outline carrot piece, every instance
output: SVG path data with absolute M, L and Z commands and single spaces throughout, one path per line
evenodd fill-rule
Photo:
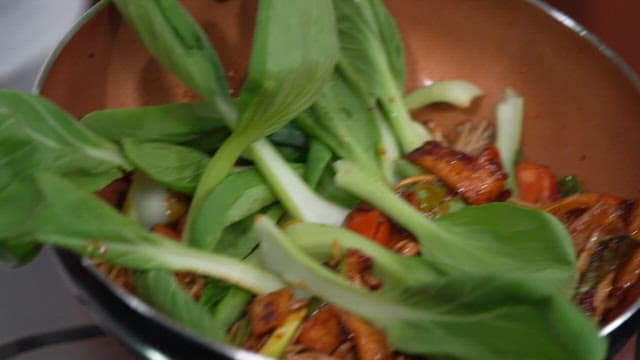
M 515 171 L 516 181 L 519 192 L 520 199 L 525 202 L 536 204 L 545 203 L 557 200 L 559 196 L 559 191 L 556 177 L 549 168 L 541 165 L 526 162 L 518 164 Z
M 361 209 L 355 208 L 348 216 L 346 220 L 345 227 L 362 235 L 386 247 L 390 247 L 391 243 L 391 223 L 389 219 L 378 210 L 374 209 Z

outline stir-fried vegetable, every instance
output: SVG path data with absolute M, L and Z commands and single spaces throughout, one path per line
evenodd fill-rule
M 497 107 L 495 148 L 491 143 L 491 125 L 481 126 L 473 155 L 433 141 L 425 126 L 411 119 L 409 110 L 438 101 L 466 107 L 482 90 L 460 80 L 438 82 L 404 97 L 405 69 L 402 41 L 393 19 L 380 0 L 260 0 L 248 75 L 237 100 L 231 97 L 217 53 L 191 15 L 176 0 L 114 1 L 124 18 L 133 26 L 154 57 L 203 99 L 202 103 L 164 105 L 132 109 L 105 110 L 89 114 L 80 122 L 39 96 L 0 90 L 0 173 L 7 175 L 0 179 L 0 258 L 25 262 L 45 243 L 77 252 L 109 269 L 109 278 L 125 267 L 128 288 L 182 325 L 203 336 L 278 357 L 297 351 L 318 351 L 338 356 L 391 357 L 394 352 L 421 355 L 450 356 L 462 359 L 541 358 L 603 359 L 606 347 L 593 324 L 569 300 L 578 279 L 578 297 L 593 293 L 608 296 L 603 286 L 612 283 L 617 290 L 636 281 L 633 262 L 620 254 L 639 251 L 630 242 L 640 230 L 640 210 L 617 199 L 587 197 L 552 203 L 558 197 L 555 176 L 539 182 L 542 173 L 515 164 L 521 133 L 523 100 L 511 90 Z M 90 194 L 125 174 L 129 187 L 122 212 Z M 505 184 L 532 208 L 497 202 L 506 198 Z M 180 211 L 167 217 L 167 198 L 179 197 Z M 606 229 L 609 241 L 592 241 L 594 232 Z M 402 176 L 418 176 L 398 183 L 398 194 L 392 187 Z M 609 309 L 593 301 L 600 317 Z M 431 178 L 429 185 L 414 185 L 413 180 Z M 611 268 L 620 269 L 620 277 L 604 274 Z M 595 219 L 608 225 L 581 226 Z M 549 213 L 532 207 L 543 203 Z

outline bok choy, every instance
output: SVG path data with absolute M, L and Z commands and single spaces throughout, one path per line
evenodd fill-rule
M 568 298 L 574 286 L 576 261 L 571 238 L 562 224 L 551 215 L 537 210 L 533 210 L 506 203 L 493 203 L 481 206 L 469 206 L 436 220 L 430 220 L 398 196 L 384 184 L 368 175 L 354 164 L 343 160 L 336 163 L 336 183 L 379 209 L 416 236 L 422 247 L 422 255 L 438 263 L 440 269 L 450 274 L 476 273 L 507 274 L 538 286 L 543 289 L 563 294 Z M 532 253 L 536 254 L 534 261 L 530 258 Z
M 409 353 L 442 355 L 466 359 L 488 359 L 507 358 L 530 359 L 602 359 L 607 348 L 604 339 L 596 340 L 598 334 L 588 318 L 565 299 L 540 290 L 537 286 L 495 273 L 466 273 L 427 280 L 419 286 L 407 287 L 402 293 L 395 296 L 377 294 L 356 286 L 325 267 L 303 251 L 272 222 L 265 218 L 260 218 L 255 225 L 261 240 L 260 254 L 267 268 L 282 276 L 289 284 L 321 297 L 342 308 L 369 320 L 384 330 L 390 342 L 399 350 Z M 404 265 L 398 258 L 398 267 Z
M 93 112 L 79 121 L 41 97 L 0 90 L 0 173 L 7 176 L 0 178 L 0 259 L 28 260 L 43 243 L 67 249 L 96 261 L 133 269 L 138 296 L 204 338 L 241 344 L 250 331 L 245 319 L 238 322 L 253 297 L 289 286 L 360 317 L 384 331 L 395 352 L 466 359 L 602 359 L 607 346 L 588 319 L 568 301 L 575 282 L 576 260 L 569 235 L 560 222 L 548 214 L 507 203 L 468 206 L 436 219 L 429 219 L 390 189 L 400 175 L 423 173 L 399 158 L 431 138 L 426 128 L 411 118 L 410 109 L 442 101 L 465 107 L 483 92 L 472 84 L 459 80 L 434 83 L 405 97 L 406 68 L 402 40 L 395 23 L 381 0 L 260 0 L 247 77 L 237 99 L 232 98 L 220 60 L 204 31 L 177 0 L 112 0 L 155 58 L 202 98 L 202 102 Z M 408 258 L 339 226 L 358 201 L 374 206 L 418 240 L 422 254 Z M 507 172 L 511 172 L 521 133 L 522 99 L 510 91 L 497 109 L 497 143 Z M 326 265 L 355 249 L 372 260 L 371 274 L 382 281 L 375 292 L 354 284 Z M 255 350 L 266 355 L 283 356 L 313 307 L 295 309 Z M 139 211 L 144 195 L 157 199 L 178 191 L 182 200 L 192 195 L 188 215 L 173 223 L 165 222 L 164 206 Z M 125 174 L 131 184 L 123 212 L 90 194 Z M 193 297 L 174 273 L 187 273 L 198 277 L 201 293 Z M 160 234 L 158 223 L 177 233 L 172 240 Z

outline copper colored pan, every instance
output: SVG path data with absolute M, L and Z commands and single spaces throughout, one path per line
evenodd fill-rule
M 572 20 L 537 0 L 395 0 L 386 2 L 398 22 L 405 42 L 409 72 L 407 91 L 431 81 L 457 78 L 472 81 L 484 89 L 487 95 L 463 111 L 444 106 L 438 106 L 416 113 L 417 120 L 441 122 L 451 126 L 466 120 L 493 120 L 494 108 L 508 86 L 514 89 L 526 100 L 523 146 L 523 157 L 548 166 L 558 175 L 577 175 L 589 191 L 613 194 L 628 198 L 640 198 L 640 80 L 615 54 Z M 39 91 L 78 117 L 94 110 L 194 100 L 194 95 L 155 62 L 113 6 L 101 3 L 77 27 L 50 60 L 40 77 Z M 184 3 L 209 34 L 225 65 L 232 86 L 238 87 L 246 70 L 255 11 L 255 0 L 212 1 L 208 0 L 185 0 Z M 635 312 L 639 290 L 620 308 L 618 316 L 603 329 L 603 334 L 609 333 Z M 74 272 L 82 269 L 75 263 Z

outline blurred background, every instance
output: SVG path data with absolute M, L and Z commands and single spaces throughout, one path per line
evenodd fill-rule
M 16 270 L 0 264 L 0 345 L 28 335 L 94 323 L 93 319 L 84 307 L 75 300 L 59 272 L 49 250 L 45 250 L 31 263 Z M 77 19 L 94 1 L 90 0 L 0 0 L 0 87 L 26 91 L 31 90 L 40 68 L 57 42 L 61 40 Z M 636 72 L 640 74 L 640 47 L 638 43 L 640 36 L 640 0 L 551 0 L 547 2 L 570 16 L 590 30 L 623 58 Z M 134 358 L 116 340 L 108 337 L 99 337 L 94 339 L 47 347 L 18 356 L 15 360 L 66 359 L 125 359 Z M 632 359 L 634 341 L 630 343 L 615 360 Z

